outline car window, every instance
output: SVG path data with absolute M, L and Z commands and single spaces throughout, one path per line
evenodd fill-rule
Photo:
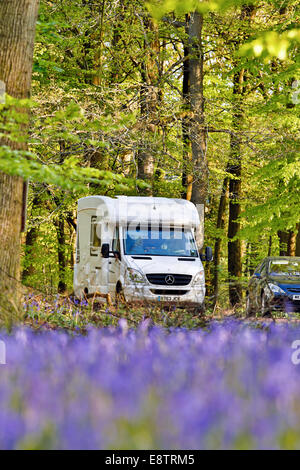
M 262 276 L 266 275 L 267 271 L 267 264 L 266 262 L 264 263 L 263 264 L 261 268 L 261 271 L 260 272 Z
M 300 260 L 295 258 L 296 259 L 276 259 L 271 261 L 269 269 L 270 275 L 274 276 L 295 277 L 300 277 Z
M 256 268 L 254 271 L 254 273 L 260 273 L 263 266 L 263 263 L 260 263 Z

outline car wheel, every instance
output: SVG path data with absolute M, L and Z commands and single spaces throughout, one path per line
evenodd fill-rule
M 261 316 L 269 316 L 271 313 L 265 293 L 263 291 L 261 299 Z
M 255 315 L 255 311 L 253 309 L 250 298 L 249 293 L 246 298 L 246 317 L 250 317 Z

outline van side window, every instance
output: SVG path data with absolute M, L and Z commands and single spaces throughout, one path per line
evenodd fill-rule
M 115 229 L 113 242 L 112 243 L 112 250 L 120 252 L 120 241 L 119 232 L 119 228 L 118 225 Z
M 92 216 L 91 219 L 91 226 L 90 247 L 90 254 L 91 256 L 95 256 L 99 255 L 101 247 L 101 227 L 97 216 Z

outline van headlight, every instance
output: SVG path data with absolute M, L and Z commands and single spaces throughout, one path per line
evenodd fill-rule
M 145 277 L 141 272 L 137 270 L 132 268 L 128 268 L 127 271 L 127 276 L 129 280 L 135 283 L 144 283 L 146 282 L 146 278 Z
M 206 281 L 205 280 L 204 270 L 200 271 L 195 275 L 193 280 L 192 285 L 197 285 L 202 284 Z
M 270 290 L 274 293 L 281 294 L 285 294 L 285 291 L 277 285 L 272 283 L 268 283 L 268 286 Z

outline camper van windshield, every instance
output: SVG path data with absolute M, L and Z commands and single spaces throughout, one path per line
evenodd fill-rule
M 138 227 L 133 229 L 127 228 L 124 232 L 124 244 L 125 254 L 130 255 L 142 255 L 167 256 L 199 257 L 198 254 L 195 242 L 191 230 L 186 230 L 173 228 L 167 229 L 155 227 L 147 228 Z

